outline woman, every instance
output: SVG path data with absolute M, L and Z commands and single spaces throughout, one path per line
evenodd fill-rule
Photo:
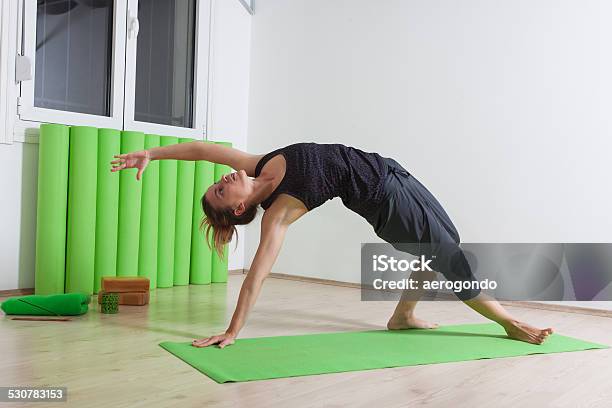
M 137 168 L 138 181 L 150 160 L 172 159 L 183 160 L 204 160 L 229 166 L 238 171 L 224 176 L 209 188 L 200 200 L 205 215 L 200 226 L 206 226 L 206 235 L 212 229 L 215 249 L 220 254 L 224 244 L 228 243 L 236 231 L 236 225 L 248 224 L 255 218 L 259 204 L 265 210 L 261 222 L 261 239 L 250 269 L 243 282 L 235 311 L 227 330 L 219 335 L 192 341 L 195 347 L 204 347 L 216 344 L 221 348 L 233 344 L 258 296 L 262 285 L 279 253 L 287 228 L 306 213 L 335 197 L 340 197 L 345 206 L 365 218 L 373 227 L 377 235 L 401 251 L 400 242 L 427 244 L 434 248 L 451 248 L 438 252 L 453 262 L 440 262 L 437 269 L 449 280 L 472 280 L 473 276 L 462 252 L 458 248 L 459 236 L 451 220 L 432 194 L 395 160 L 340 144 L 298 143 L 286 146 L 263 155 L 255 155 L 221 145 L 196 141 L 116 155 L 111 172 L 127 168 Z M 539 345 L 553 332 L 551 328 L 538 329 L 515 319 L 496 301 L 482 293 L 465 291 L 457 294 L 465 304 L 487 318 L 500 324 L 511 338 Z M 420 293 L 411 293 L 411 298 L 402 297 L 387 324 L 388 329 L 431 328 L 438 327 L 415 317 L 414 310 Z M 434 278 L 423 271 L 415 278 L 421 280 Z

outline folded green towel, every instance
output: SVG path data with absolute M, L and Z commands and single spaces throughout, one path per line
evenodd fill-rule
M 31 295 L 11 298 L 2 303 L 0 307 L 7 315 L 39 315 L 43 316 L 68 315 L 80 315 L 87 312 L 91 297 L 89 294 L 81 293 L 67 293 L 65 294 L 41 295 Z

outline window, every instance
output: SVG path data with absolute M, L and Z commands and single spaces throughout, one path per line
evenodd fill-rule
M 91 4 L 60 0 L 38 0 L 36 11 L 34 106 L 44 108 L 106 116 L 110 116 L 110 108 L 112 56 L 113 3 L 109 0 Z
M 106 127 L 201 139 L 204 132 L 207 106 L 208 59 L 210 16 L 210 0 L 24 0 L 23 39 L 23 53 L 31 62 L 33 79 L 21 81 L 20 120 Z
M 139 121 L 186 127 L 191 127 L 193 122 L 192 112 L 194 72 L 195 8 L 195 0 L 178 0 L 174 2 L 149 0 L 140 0 L 138 7 L 138 14 L 141 25 L 137 43 L 135 95 L 135 119 Z
M 193 136 L 189 129 L 200 129 L 200 135 L 205 126 L 207 100 L 208 58 L 210 1 L 184 0 L 130 0 L 129 10 L 138 10 L 138 20 L 134 22 L 134 16 L 128 13 L 128 38 L 137 37 L 137 41 L 128 40 L 126 49 L 127 57 L 127 66 L 135 68 L 126 71 L 126 94 L 125 127 L 131 130 L 143 130 L 157 133 L 174 131 L 173 135 L 186 137 Z M 197 24 L 204 20 L 207 24 Z

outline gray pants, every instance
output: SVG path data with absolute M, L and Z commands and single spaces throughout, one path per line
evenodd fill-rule
M 459 234 L 447 213 L 435 197 L 413 176 L 396 161 L 390 158 L 385 158 L 389 167 L 384 186 L 383 201 L 376 213 L 368 219 L 376 234 L 399 251 L 405 252 L 417 256 L 424 255 L 433 260 L 430 265 L 433 269 L 443 274 L 448 281 L 472 281 L 476 280 L 462 250 L 459 246 L 460 240 Z M 479 290 L 464 290 L 455 293 L 462 300 L 470 299 L 480 294 Z

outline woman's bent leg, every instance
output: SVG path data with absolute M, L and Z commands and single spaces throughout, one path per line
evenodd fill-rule
M 438 324 L 433 324 L 418 318 L 414 315 L 414 310 L 419 300 L 425 292 L 423 289 L 416 289 L 414 290 L 404 290 L 393 314 L 387 324 L 387 328 L 391 330 L 414 328 L 437 328 Z M 416 271 L 411 274 L 410 278 L 418 282 L 418 287 L 421 288 L 423 287 L 422 281 L 428 281 L 435 280 L 436 276 L 435 272 L 423 271 Z
M 397 177 L 389 179 L 388 187 L 391 191 L 389 201 L 384 208 L 389 212 L 385 216 L 386 224 L 375 230 L 378 236 L 388 242 L 414 242 L 414 235 L 416 231 L 421 240 L 442 251 L 442 256 L 437 259 L 442 262 L 437 269 L 450 281 L 460 280 L 471 281 L 475 279 L 468 263 L 459 246 L 460 239 L 456 229 L 441 205 L 427 189 L 406 171 L 402 172 L 398 170 Z M 462 291 L 456 295 L 468 306 L 485 317 L 500 324 L 511 338 L 531 343 L 540 344 L 554 331 L 550 328 L 538 329 L 517 320 L 494 299 L 478 291 Z M 419 298 L 423 294 L 412 291 L 409 296 L 404 292 L 387 327 L 391 329 L 413 328 L 422 325 L 426 327 L 436 327 L 414 317 L 414 310 Z M 420 277 L 424 279 L 432 279 L 428 277 Z

